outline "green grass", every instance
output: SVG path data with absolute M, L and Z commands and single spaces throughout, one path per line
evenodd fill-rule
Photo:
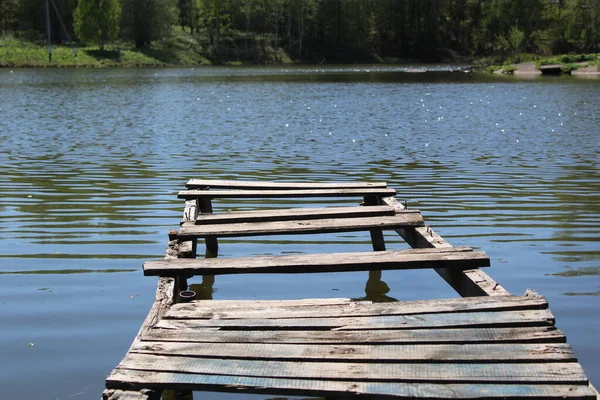
M 509 64 L 502 66 L 503 72 L 505 74 L 513 74 L 517 69 L 514 65 L 510 64 Z
M 46 44 L 36 43 L 11 36 L 0 36 L 0 67 L 73 67 L 88 68 L 111 67 L 192 66 L 209 65 L 213 64 L 208 55 L 208 50 L 204 44 L 207 42 L 206 38 L 185 32 L 180 28 L 174 28 L 170 37 L 153 43 L 147 48 L 137 50 L 132 42 L 118 41 L 106 44 L 104 50 L 99 50 L 98 46 L 92 43 L 75 43 L 78 55 L 74 56 L 71 48 L 64 45 L 54 45 L 52 51 L 52 62 L 49 61 Z M 214 62 L 232 65 L 237 65 L 245 63 L 265 63 L 269 60 L 275 60 L 279 63 L 289 63 L 293 62 L 283 49 L 276 50 L 264 45 L 260 46 L 255 43 L 249 48 L 257 54 L 246 55 L 248 59 L 243 61 L 239 61 L 239 55 L 242 49 L 243 35 L 237 32 L 229 32 L 230 37 L 224 36 L 222 41 L 224 56 Z
M 46 46 L 40 46 L 30 42 L 10 37 L 1 37 L 0 42 L 0 66 L 7 67 L 100 67 L 123 66 L 158 66 L 166 63 L 141 51 L 116 45 L 107 45 L 104 51 L 99 50 L 97 46 L 80 44 L 76 45 L 77 53 L 76 57 L 70 47 L 61 45 L 52 47 L 52 61 L 49 60 Z

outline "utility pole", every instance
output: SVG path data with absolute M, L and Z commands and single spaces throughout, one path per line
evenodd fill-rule
M 52 49 L 51 30 L 50 11 L 49 0 L 45 0 L 46 21 L 47 38 L 48 48 L 48 52 L 49 62 L 52 62 Z

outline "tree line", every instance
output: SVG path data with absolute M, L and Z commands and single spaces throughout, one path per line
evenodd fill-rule
M 600 45 L 600 0 L 211 0 L 0 0 L 0 33 L 43 40 L 45 36 L 45 4 L 49 4 L 53 38 L 58 42 L 72 36 L 81 41 L 95 43 L 102 49 L 108 43 L 117 39 L 131 41 L 138 48 L 146 48 L 156 41 L 168 38 L 176 26 L 198 38 L 205 52 L 216 61 L 234 45 L 239 54 L 250 53 L 258 41 L 277 49 L 282 48 L 298 59 L 313 60 L 324 55 L 334 58 L 355 54 L 361 60 L 368 54 L 383 59 L 405 59 L 438 60 L 447 58 L 526 53 L 549 54 L 572 52 L 598 52 Z

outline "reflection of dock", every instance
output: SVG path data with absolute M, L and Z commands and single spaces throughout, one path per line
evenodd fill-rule
M 144 263 L 144 274 L 159 276 L 156 300 L 125 358 L 107 379 L 104 399 L 119 399 L 192 398 L 191 391 L 212 391 L 299 396 L 382 398 L 478 398 L 482 399 L 551 398 L 596 399 L 596 394 L 562 333 L 554 327 L 554 318 L 545 299 L 530 289 L 522 296 L 513 296 L 479 268 L 490 266 L 487 254 L 467 247 L 454 247 L 425 225 L 419 210 L 409 210 L 395 200 L 395 191 L 382 183 L 305 184 L 191 180 L 179 197 L 186 199 L 183 221 L 179 230 L 171 232 L 166 259 Z M 211 300 L 215 274 L 339 272 L 343 271 L 369 271 L 364 297 L 292 300 Z M 241 258 L 216 258 L 219 237 L 328 233 L 360 231 L 369 232 L 374 252 L 247 257 Z M 398 302 L 387 295 L 389 288 L 381 279 L 381 270 L 432 268 L 463 298 Z M 329 198 L 363 197 L 363 207 L 303 208 L 213 213 L 212 198 L 292 198 L 296 197 Z M 387 250 L 382 230 L 396 231 L 413 249 Z M 196 259 L 198 238 L 205 238 L 207 257 Z M 202 283 L 188 286 L 187 278 L 202 274 Z M 196 301 L 181 300 L 189 291 L 196 291 Z

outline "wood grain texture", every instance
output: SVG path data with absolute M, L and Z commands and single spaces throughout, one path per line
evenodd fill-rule
M 183 388 L 188 390 L 267 394 L 287 396 L 320 396 L 334 398 L 353 398 L 360 395 L 362 399 L 443 399 L 523 399 L 559 399 L 563 398 L 583 400 L 591 400 L 595 399 L 591 390 L 586 385 L 493 384 L 470 383 L 462 384 L 445 384 L 404 382 L 400 383 L 388 382 L 327 381 L 295 379 L 284 379 L 190 374 L 167 372 L 156 373 L 123 369 L 117 369 L 107 378 L 107 384 L 111 387 L 129 387 L 133 388 L 148 387 Z
M 149 371 L 260 377 L 265 378 L 280 378 L 301 379 L 374 381 L 452 383 L 468 382 L 513 383 L 529 382 L 534 383 L 560 383 L 588 385 L 588 380 L 581 366 L 575 362 L 519 363 L 474 363 L 468 364 L 434 363 L 421 364 L 417 363 L 367 363 L 347 362 L 273 361 L 185 357 L 175 357 L 156 355 L 129 353 L 119 368 Z
M 221 344 L 217 346 L 211 343 L 188 343 L 146 341 L 137 343 L 130 353 L 212 358 L 228 358 L 256 360 L 303 361 L 351 361 L 371 363 L 390 362 L 451 363 L 461 362 L 466 363 L 482 362 L 486 363 L 507 362 L 575 362 L 576 359 L 569 344 L 557 343 L 533 344 L 451 344 L 429 345 L 376 345 L 370 344 L 352 345 L 310 344 L 306 345 L 292 344 L 236 343 Z
M 350 197 L 363 197 L 368 195 L 377 196 L 393 196 L 397 193 L 394 189 L 384 188 L 359 188 L 355 189 L 322 189 L 300 190 L 187 190 L 178 192 L 178 198 L 186 199 L 215 198 L 310 198 L 327 198 Z
M 261 222 L 206 225 L 197 225 L 192 222 L 184 223 L 174 235 L 181 240 L 188 240 L 192 238 L 219 237 L 230 237 L 297 234 L 315 234 L 344 232 L 367 231 L 373 228 L 384 229 L 396 229 L 402 227 L 411 227 L 420 226 L 424 223 L 420 214 L 407 213 L 392 216 L 360 218 L 342 218 L 322 219 L 306 221 L 302 220 Z
M 158 329 L 153 329 L 144 336 L 144 340 L 210 343 L 279 343 L 312 344 L 317 343 L 330 344 L 442 344 L 501 343 L 564 343 L 566 339 L 564 333 L 554 327 L 544 326 L 523 328 L 519 327 L 502 328 L 496 327 L 471 329 L 473 328 L 394 330 L 323 331 L 319 330 L 258 331 L 254 330 L 246 331 L 228 331 L 211 328 L 182 330 Z
M 181 319 L 204 319 L 208 318 L 229 319 L 253 319 L 257 318 L 268 319 L 320 317 L 382 316 L 389 315 L 403 315 L 485 311 L 546 309 L 548 304 L 544 297 L 540 296 L 531 297 L 508 296 L 500 298 L 489 297 L 424 300 L 381 303 L 375 303 L 359 301 L 336 302 L 332 304 L 322 303 L 300 304 L 296 301 L 273 301 L 262 303 L 244 301 L 216 304 L 212 302 L 198 301 L 182 304 L 174 304 L 164 316 L 164 318 Z
M 261 190 L 271 189 L 282 190 L 297 190 L 301 189 L 305 190 L 314 189 L 341 189 L 364 188 L 383 188 L 387 187 L 386 182 L 320 182 L 316 183 L 312 182 L 285 182 L 253 181 L 231 180 L 217 180 L 195 179 L 190 179 L 185 186 L 189 189 L 240 189 L 244 190 L 248 189 Z
M 171 319 L 163 319 L 154 326 L 164 329 L 190 330 L 205 328 L 233 329 L 238 330 L 266 329 L 271 330 L 277 329 L 328 330 L 367 330 L 390 329 L 430 329 L 480 327 L 542 326 L 548 326 L 554 324 L 554 318 L 551 312 L 547 310 L 531 310 L 451 313 L 377 316 L 353 317 L 317 317 L 311 318 L 249 319 L 187 319 L 183 320 Z
M 418 269 L 439 267 L 464 269 L 489 266 L 489 256 L 483 252 L 474 252 L 469 248 L 453 248 L 441 251 L 437 250 L 430 251 L 397 250 L 370 252 L 319 254 L 233 258 L 157 260 L 144 263 L 143 267 L 145 275 L 172 276 L 184 273 L 200 275 L 205 274 L 215 275 L 249 273 L 315 273 L 378 270 Z
M 299 208 L 281 209 L 231 212 L 211 214 L 199 214 L 196 220 L 196 224 L 201 225 L 211 224 L 232 223 L 257 222 L 280 221 L 321 219 L 326 218 L 350 218 L 380 216 L 388 216 L 395 215 L 396 211 L 392 207 L 388 206 L 364 207 L 358 206 L 356 207 L 339 207 L 317 208 Z M 411 210 L 410 212 L 419 212 Z

